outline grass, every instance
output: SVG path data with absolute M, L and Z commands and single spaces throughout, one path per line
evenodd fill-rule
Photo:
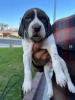
M 13 49 L 7 48 L 0 48 L 0 96 L 2 92 L 7 83 L 8 79 L 13 75 L 15 74 L 23 76 L 22 77 L 22 78 L 20 82 L 12 88 L 10 92 L 6 95 L 4 100 L 22 100 L 21 97 L 21 84 L 23 83 L 24 73 L 23 59 L 22 54 L 23 56 L 23 52 L 22 48 L 11 48 Z M 14 77 L 11 81 L 8 86 L 9 87 L 19 79 L 18 77 Z M 32 77 L 34 77 L 35 73 L 32 67 Z

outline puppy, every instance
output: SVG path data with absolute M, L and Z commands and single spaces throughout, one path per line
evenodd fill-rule
M 54 36 L 53 36 L 50 22 L 48 17 L 45 12 L 38 8 L 33 8 L 26 11 L 26 12 L 23 17 L 21 21 L 21 22 L 18 33 L 22 38 L 22 42 L 24 54 L 23 55 L 24 71 L 24 80 L 22 88 L 24 93 L 24 94 L 30 92 L 32 88 L 32 75 L 31 71 L 32 55 L 33 52 L 32 49 L 34 43 L 39 41 L 43 39 L 44 38 L 45 38 L 45 42 L 44 40 L 42 47 L 40 48 L 44 49 L 48 49 L 46 50 L 48 51 L 50 55 L 52 60 L 52 66 L 55 73 L 56 79 L 57 84 L 61 86 L 61 87 L 65 87 L 66 83 L 67 83 L 69 91 L 73 93 L 75 93 L 75 88 L 70 78 L 70 75 L 69 75 L 67 67 L 65 61 L 58 55 L 57 48 L 55 42 Z M 53 93 L 52 82 L 50 76 L 51 64 L 50 64 L 51 62 L 48 62 L 44 67 L 44 71 L 46 79 L 48 86 L 48 90 L 47 94 L 50 99 L 53 95 Z

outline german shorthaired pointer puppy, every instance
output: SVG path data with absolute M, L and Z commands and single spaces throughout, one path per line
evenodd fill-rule
M 43 39 L 44 37 L 45 39 L 45 40 L 41 48 L 43 49 L 47 49 L 47 50 L 49 53 L 51 57 L 52 61 L 52 66 L 55 73 L 56 79 L 57 84 L 61 86 L 61 87 L 65 87 L 66 83 L 67 83 L 69 91 L 73 93 L 75 93 L 75 88 L 70 78 L 70 75 L 69 75 L 67 67 L 65 61 L 60 57 L 59 56 L 57 51 L 57 47 L 56 46 L 54 37 L 52 33 L 51 25 L 49 19 L 49 18 L 46 14 L 45 12 L 38 8 L 33 8 L 26 11 L 26 12 L 23 17 L 21 21 L 21 22 L 18 33 L 22 38 L 22 42 L 24 54 L 23 55 L 24 71 L 24 80 L 22 88 L 24 93 L 24 94 L 30 92 L 32 88 L 32 76 L 31 69 L 32 57 L 32 53 L 33 53 L 32 49 L 34 42 L 37 42 Z M 51 65 L 50 67 L 51 62 L 48 62 L 44 67 L 44 71 L 46 79 L 48 86 L 48 90 L 47 94 L 50 99 L 53 95 L 53 92 L 52 83 L 50 75 Z

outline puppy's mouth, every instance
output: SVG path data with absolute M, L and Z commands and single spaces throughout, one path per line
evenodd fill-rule
M 36 35 L 33 35 L 30 39 L 35 42 L 39 42 L 42 38 L 42 36 L 37 35 L 39 34 L 34 34 Z

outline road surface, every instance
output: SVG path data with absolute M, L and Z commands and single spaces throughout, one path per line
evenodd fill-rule
M 12 46 L 18 47 L 21 47 L 22 45 L 22 40 L 20 39 L 0 39 L 0 47 L 9 47 L 11 43 Z

